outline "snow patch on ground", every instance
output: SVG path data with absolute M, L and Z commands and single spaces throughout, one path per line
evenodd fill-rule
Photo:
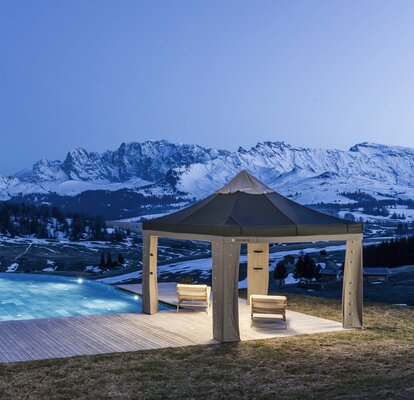
M 212 267 L 212 262 L 211 258 L 203 258 L 201 259 L 179 262 L 158 266 L 157 270 L 158 276 L 162 276 L 164 274 L 172 273 L 185 274 L 194 271 L 200 271 L 200 275 L 207 277 L 210 275 Z M 314 253 L 324 249 L 328 252 L 331 251 L 345 250 L 346 245 L 331 245 L 323 248 L 311 247 L 300 251 L 296 250 L 283 251 L 271 253 L 269 254 L 270 265 L 269 270 L 273 270 L 276 263 L 283 259 L 286 255 L 301 254 Z M 99 279 L 98 281 L 111 284 L 115 284 L 132 279 L 139 279 L 143 276 L 141 271 L 136 271 L 129 273 L 107 278 Z M 292 276 L 288 276 L 286 280 L 286 284 L 292 284 L 296 282 Z M 240 255 L 240 263 L 247 262 L 247 255 Z
M 287 285 L 295 284 L 299 282 L 299 280 L 298 280 L 293 277 L 293 273 L 290 273 L 285 280 L 284 284 Z
M 47 267 L 42 270 L 45 272 L 53 272 L 58 268 L 56 267 Z
M 100 268 L 96 266 L 86 266 L 85 269 L 85 271 L 89 271 L 93 272 L 98 273 L 102 271 L 101 268 Z
M 241 289 L 247 289 L 247 277 L 243 280 L 238 282 L 238 288 Z
M 18 269 L 19 265 L 18 263 L 14 263 L 10 265 L 5 272 L 14 272 Z

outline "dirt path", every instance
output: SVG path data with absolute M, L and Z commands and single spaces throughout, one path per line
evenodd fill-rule
M 30 249 L 34 243 L 33 242 L 29 244 L 29 245 L 24 252 L 15 257 L 15 261 L 19 260 L 17 259 L 19 258 L 26 254 L 27 254 L 27 253 Z

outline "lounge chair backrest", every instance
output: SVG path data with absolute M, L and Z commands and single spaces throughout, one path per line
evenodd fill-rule
M 270 310 L 277 310 L 283 308 L 285 308 L 287 304 L 287 300 L 285 296 L 262 296 L 252 295 L 251 298 L 251 306 L 253 310 L 263 310 L 261 311 Z
M 198 291 L 203 292 L 201 291 L 206 291 L 208 286 L 207 285 L 197 284 L 177 284 L 177 290 L 180 290 L 184 291 L 189 290 L 194 291 Z
M 201 285 L 181 284 L 177 284 L 177 293 L 179 298 L 182 299 L 190 299 L 194 300 L 198 299 L 203 300 L 201 299 L 206 299 L 208 295 L 209 289 L 207 285 Z
M 254 314 L 281 314 L 286 323 L 286 313 L 287 299 L 285 296 L 263 295 L 254 295 L 254 294 L 250 296 L 250 299 L 251 327 L 253 323 Z

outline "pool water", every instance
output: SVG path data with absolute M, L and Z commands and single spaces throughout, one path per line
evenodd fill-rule
M 34 319 L 56 317 L 84 316 L 102 314 L 127 313 L 142 313 L 141 297 L 121 291 L 109 285 L 92 281 L 75 278 L 46 275 L 15 273 L 0 273 L 0 321 Z M 160 304 L 160 309 L 168 309 L 166 305 Z

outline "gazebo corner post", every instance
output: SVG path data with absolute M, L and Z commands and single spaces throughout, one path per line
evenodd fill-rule
M 361 239 L 346 240 L 346 250 L 344 267 L 343 282 L 342 306 L 343 322 L 343 327 L 348 329 L 353 328 L 363 328 L 363 255 L 362 236 Z
M 223 237 L 219 237 L 212 241 L 212 280 L 213 302 L 213 338 L 221 342 L 229 342 L 240 341 L 238 301 L 238 281 L 240 257 L 240 243 L 226 243 Z
M 148 234 L 143 231 L 142 266 L 142 311 L 146 314 L 153 314 L 158 312 L 158 296 L 157 273 L 157 255 L 158 237 Z

